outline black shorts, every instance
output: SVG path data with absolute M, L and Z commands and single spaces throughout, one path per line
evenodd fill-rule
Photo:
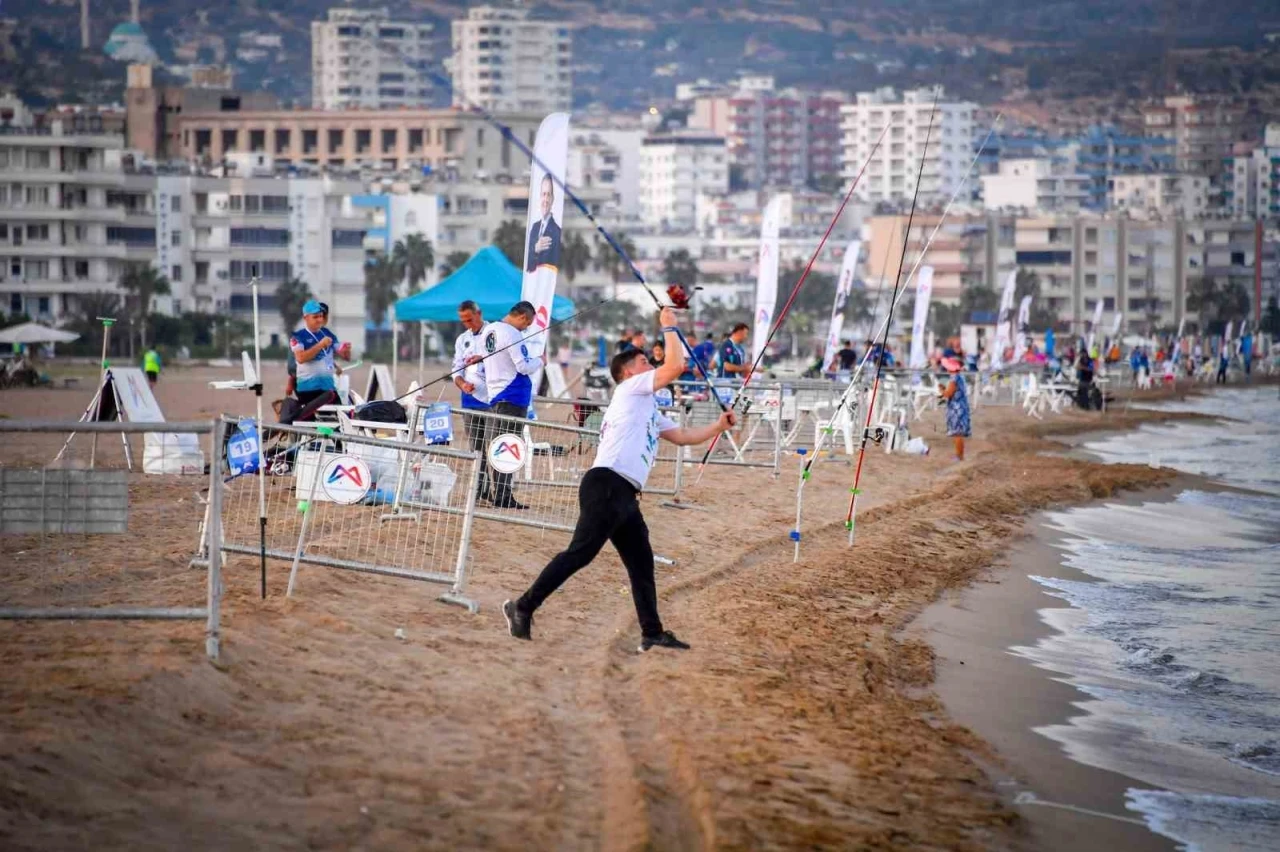
M 156 371 L 149 371 L 145 371 L 147 377 L 150 384 L 154 384 L 157 382 L 159 373 Z

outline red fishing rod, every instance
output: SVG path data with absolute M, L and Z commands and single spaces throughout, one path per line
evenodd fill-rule
M 871 422 L 881 380 L 889 331 L 898 298 L 904 286 L 902 274 L 918 197 L 940 91 L 935 88 L 935 98 L 931 110 L 918 169 L 916 185 L 914 191 L 893 291 L 881 339 L 874 378 L 859 448 L 859 452 L 845 525 L 849 532 L 849 543 L 851 547 L 854 540 L 854 521 L 857 499 L 860 493 L 860 479 L 863 468 L 867 446 L 871 435 Z
M 736 408 L 749 383 L 759 366 L 770 343 L 782 325 L 798 294 L 862 177 L 891 126 L 890 122 L 886 123 L 838 208 L 828 227 L 814 251 L 769 332 L 759 354 L 753 361 L 744 378 L 743 383 L 733 398 L 730 408 Z M 699 482 L 708 460 L 717 445 L 720 436 L 718 433 L 712 440 L 701 459 L 698 477 L 695 483 Z

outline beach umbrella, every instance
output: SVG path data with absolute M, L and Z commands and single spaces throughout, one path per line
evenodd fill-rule
M 35 322 L 26 322 L 0 331 L 0 344 L 25 344 L 66 343 L 78 340 L 81 335 L 48 327 Z

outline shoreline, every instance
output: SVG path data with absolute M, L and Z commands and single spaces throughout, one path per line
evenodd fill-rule
M 1093 583 L 1097 580 L 1063 563 L 1057 545 L 1064 534 L 1049 527 L 1041 511 L 1026 521 L 1023 538 L 1011 546 L 1007 554 L 968 586 L 950 590 L 923 611 L 907 630 L 910 635 L 920 636 L 935 649 L 937 668 L 934 688 L 951 718 L 968 727 L 995 749 L 996 759 L 986 763 L 987 772 L 1006 803 L 1026 820 L 1034 849 L 1052 852 L 1112 848 L 1149 852 L 1180 849 L 1176 842 L 1151 830 L 1139 814 L 1124 807 L 1128 789 L 1163 789 L 1114 771 L 1097 768 L 1072 760 L 1057 742 L 1037 732 L 1035 728 L 1066 723 L 1082 714 L 1080 705 L 1090 700 L 1061 675 L 1042 669 L 1010 649 L 1017 646 L 1032 646 L 1055 631 L 1040 615 L 1044 609 L 1071 609 L 1070 603 L 1048 594 L 1029 574 Z M 1130 492 L 1111 502 L 1131 504 L 1163 499 L 1196 484 L 1193 477 L 1179 477 L 1167 485 Z M 992 694 L 1002 695 L 1005 700 L 991 701 Z

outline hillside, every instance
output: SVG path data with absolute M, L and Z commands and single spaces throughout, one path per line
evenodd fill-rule
M 635 108 L 670 96 L 676 81 L 700 78 L 724 81 L 742 72 L 770 72 L 782 83 L 828 86 L 847 90 L 945 80 L 953 93 L 989 102 L 1009 97 L 1054 101 L 1091 97 L 1135 97 L 1163 91 L 1168 81 L 1185 90 L 1232 91 L 1256 97 L 1280 89 L 1280 52 L 1264 35 L 1280 30 L 1280 6 L 1245 0 L 1096 0 L 1051 0 L 1035 4 L 1009 0 L 868 0 L 855 6 L 845 0 L 721 0 L 698 7 L 674 0 L 546 0 L 529 4 L 537 16 L 569 20 L 575 28 L 575 98 L 579 107 Z M 232 63 L 241 87 L 269 89 L 289 102 L 306 103 L 309 97 L 309 23 L 332 5 L 324 0 L 233 0 L 143 1 L 142 24 L 166 64 Z M 100 52 L 114 24 L 127 20 L 128 0 L 93 0 L 93 50 L 79 50 L 78 0 L 7 0 L 4 13 L 18 22 L 8 50 L 0 49 L 0 80 L 41 101 L 118 99 L 124 70 Z M 449 51 L 449 21 L 464 14 L 466 3 L 412 0 L 394 8 L 401 17 L 435 24 L 437 56 L 442 60 Z M 1165 63 L 1165 46 L 1176 47 L 1172 63 Z

